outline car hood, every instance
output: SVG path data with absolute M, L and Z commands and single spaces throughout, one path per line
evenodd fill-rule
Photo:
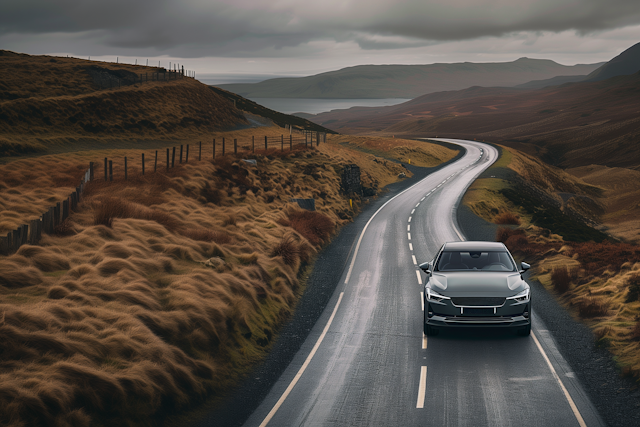
M 451 272 L 447 273 L 433 273 L 429 280 L 434 290 L 447 296 L 452 296 L 459 295 L 472 296 L 472 294 L 497 296 L 510 296 L 524 289 L 527 285 L 518 272 Z

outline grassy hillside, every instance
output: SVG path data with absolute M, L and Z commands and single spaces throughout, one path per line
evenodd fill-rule
M 363 65 L 301 78 L 279 78 L 253 84 L 234 84 L 218 85 L 224 89 L 251 98 L 273 97 L 278 98 L 414 98 L 421 95 L 441 91 L 463 89 L 474 85 L 489 86 L 513 86 L 533 80 L 538 80 L 563 75 L 586 75 L 602 64 L 566 66 L 547 60 L 522 58 L 515 61 L 506 63 L 467 63 L 418 65 Z
M 364 186 L 381 188 L 407 169 L 363 151 L 368 141 L 355 139 L 355 148 L 332 140 L 314 149 L 289 151 L 269 150 L 243 156 L 257 160 L 256 167 L 242 161 L 240 155 L 179 165 L 175 168 L 142 175 L 136 166 L 129 170 L 129 180 L 114 172 L 114 182 L 94 181 L 87 186 L 84 200 L 70 218 L 37 245 L 23 245 L 17 253 L 0 259 L 0 422 L 4 426 L 34 425 L 160 425 L 164 415 L 189 409 L 205 399 L 224 393 L 253 364 L 266 354 L 282 322 L 287 318 L 303 288 L 300 275 L 339 226 L 356 215 L 363 200 L 355 198 L 352 208 L 347 197 L 340 193 L 340 172 L 345 164 L 359 164 Z M 70 185 L 78 181 L 89 161 L 100 162 L 102 158 L 141 157 L 138 149 L 70 153 L 14 161 L 0 166 L 0 200 L 12 200 L 13 205 L 0 213 L 24 221 L 31 215 L 33 201 L 48 194 L 49 204 Z M 425 165 L 433 166 L 451 158 L 456 153 L 437 145 L 412 142 L 424 157 Z M 316 212 L 303 211 L 288 201 L 292 198 L 316 198 Z M 376 151 L 394 147 L 377 138 Z
M 594 166 L 572 169 L 571 174 L 541 163 L 538 159 L 504 146 L 499 160 L 476 181 L 465 195 L 463 202 L 484 219 L 499 225 L 495 239 L 504 242 L 519 260 L 530 262 L 533 266 L 534 275 L 575 317 L 580 319 L 593 330 L 597 346 L 608 348 L 613 355 L 622 375 L 629 376 L 640 382 L 640 246 L 611 239 L 589 226 L 592 220 L 619 221 L 618 231 L 622 230 L 622 224 L 633 216 L 637 222 L 637 215 L 626 209 L 637 203 L 637 172 L 626 169 L 616 169 Z M 585 181 L 599 186 L 587 185 Z
M 140 81 L 140 76 L 152 80 L 152 74 L 160 72 L 162 76 L 176 76 L 158 68 L 45 56 L 32 56 L 0 50 L 0 157 L 39 152 L 60 152 L 66 147 L 72 150 L 78 147 L 108 148 L 122 146 L 123 141 L 139 144 L 148 142 L 157 146 L 158 142 L 208 140 L 217 132 L 253 126 L 245 117 L 245 112 L 266 117 L 265 123 L 293 124 L 300 128 L 322 131 L 327 130 L 306 120 L 277 113 L 226 92 L 212 89 L 189 77 L 166 81 Z M 237 107 L 232 102 L 238 97 Z

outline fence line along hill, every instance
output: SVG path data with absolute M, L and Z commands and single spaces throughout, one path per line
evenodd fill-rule
M 0 50 L 0 157 L 12 156 L 36 152 L 45 152 L 49 149 L 66 145 L 82 143 L 91 148 L 91 142 L 101 142 L 107 149 L 112 141 L 174 141 L 207 139 L 214 132 L 251 127 L 243 109 L 233 101 L 189 76 L 194 74 L 186 70 L 168 70 L 164 68 L 110 63 L 72 58 L 24 55 Z M 321 127 L 306 121 L 300 127 L 323 131 Z

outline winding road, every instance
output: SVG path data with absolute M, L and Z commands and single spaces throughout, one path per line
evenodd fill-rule
M 422 333 L 422 285 L 425 275 L 419 271 L 417 264 L 430 260 L 444 241 L 465 240 L 456 222 L 456 206 L 472 181 L 498 158 L 498 152 L 493 146 L 473 141 L 439 139 L 465 147 L 467 153 L 457 161 L 433 173 L 390 200 L 375 213 L 360 235 L 331 301 L 298 353 L 258 408 L 248 419 L 244 426 L 604 426 L 569 365 L 559 353 L 553 339 L 537 315 L 536 298 L 533 294 L 533 334 L 528 337 L 519 337 L 507 330 L 446 331 L 428 339 Z

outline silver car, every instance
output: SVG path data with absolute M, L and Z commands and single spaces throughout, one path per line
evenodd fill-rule
M 530 288 L 521 275 L 531 266 L 523 262 L 518 269 L 513 258 L 504 244 L 497 242 L 448 242 L 441 247 L 433 261 L 424 263 L 419 266 L 428 276 L 424 289 L 424 333 L 428 336 L 436 335 L 440 328 L 459 327 L 512 327 L 519 335 L 526 336 L 531 332 L 531 299 Z

